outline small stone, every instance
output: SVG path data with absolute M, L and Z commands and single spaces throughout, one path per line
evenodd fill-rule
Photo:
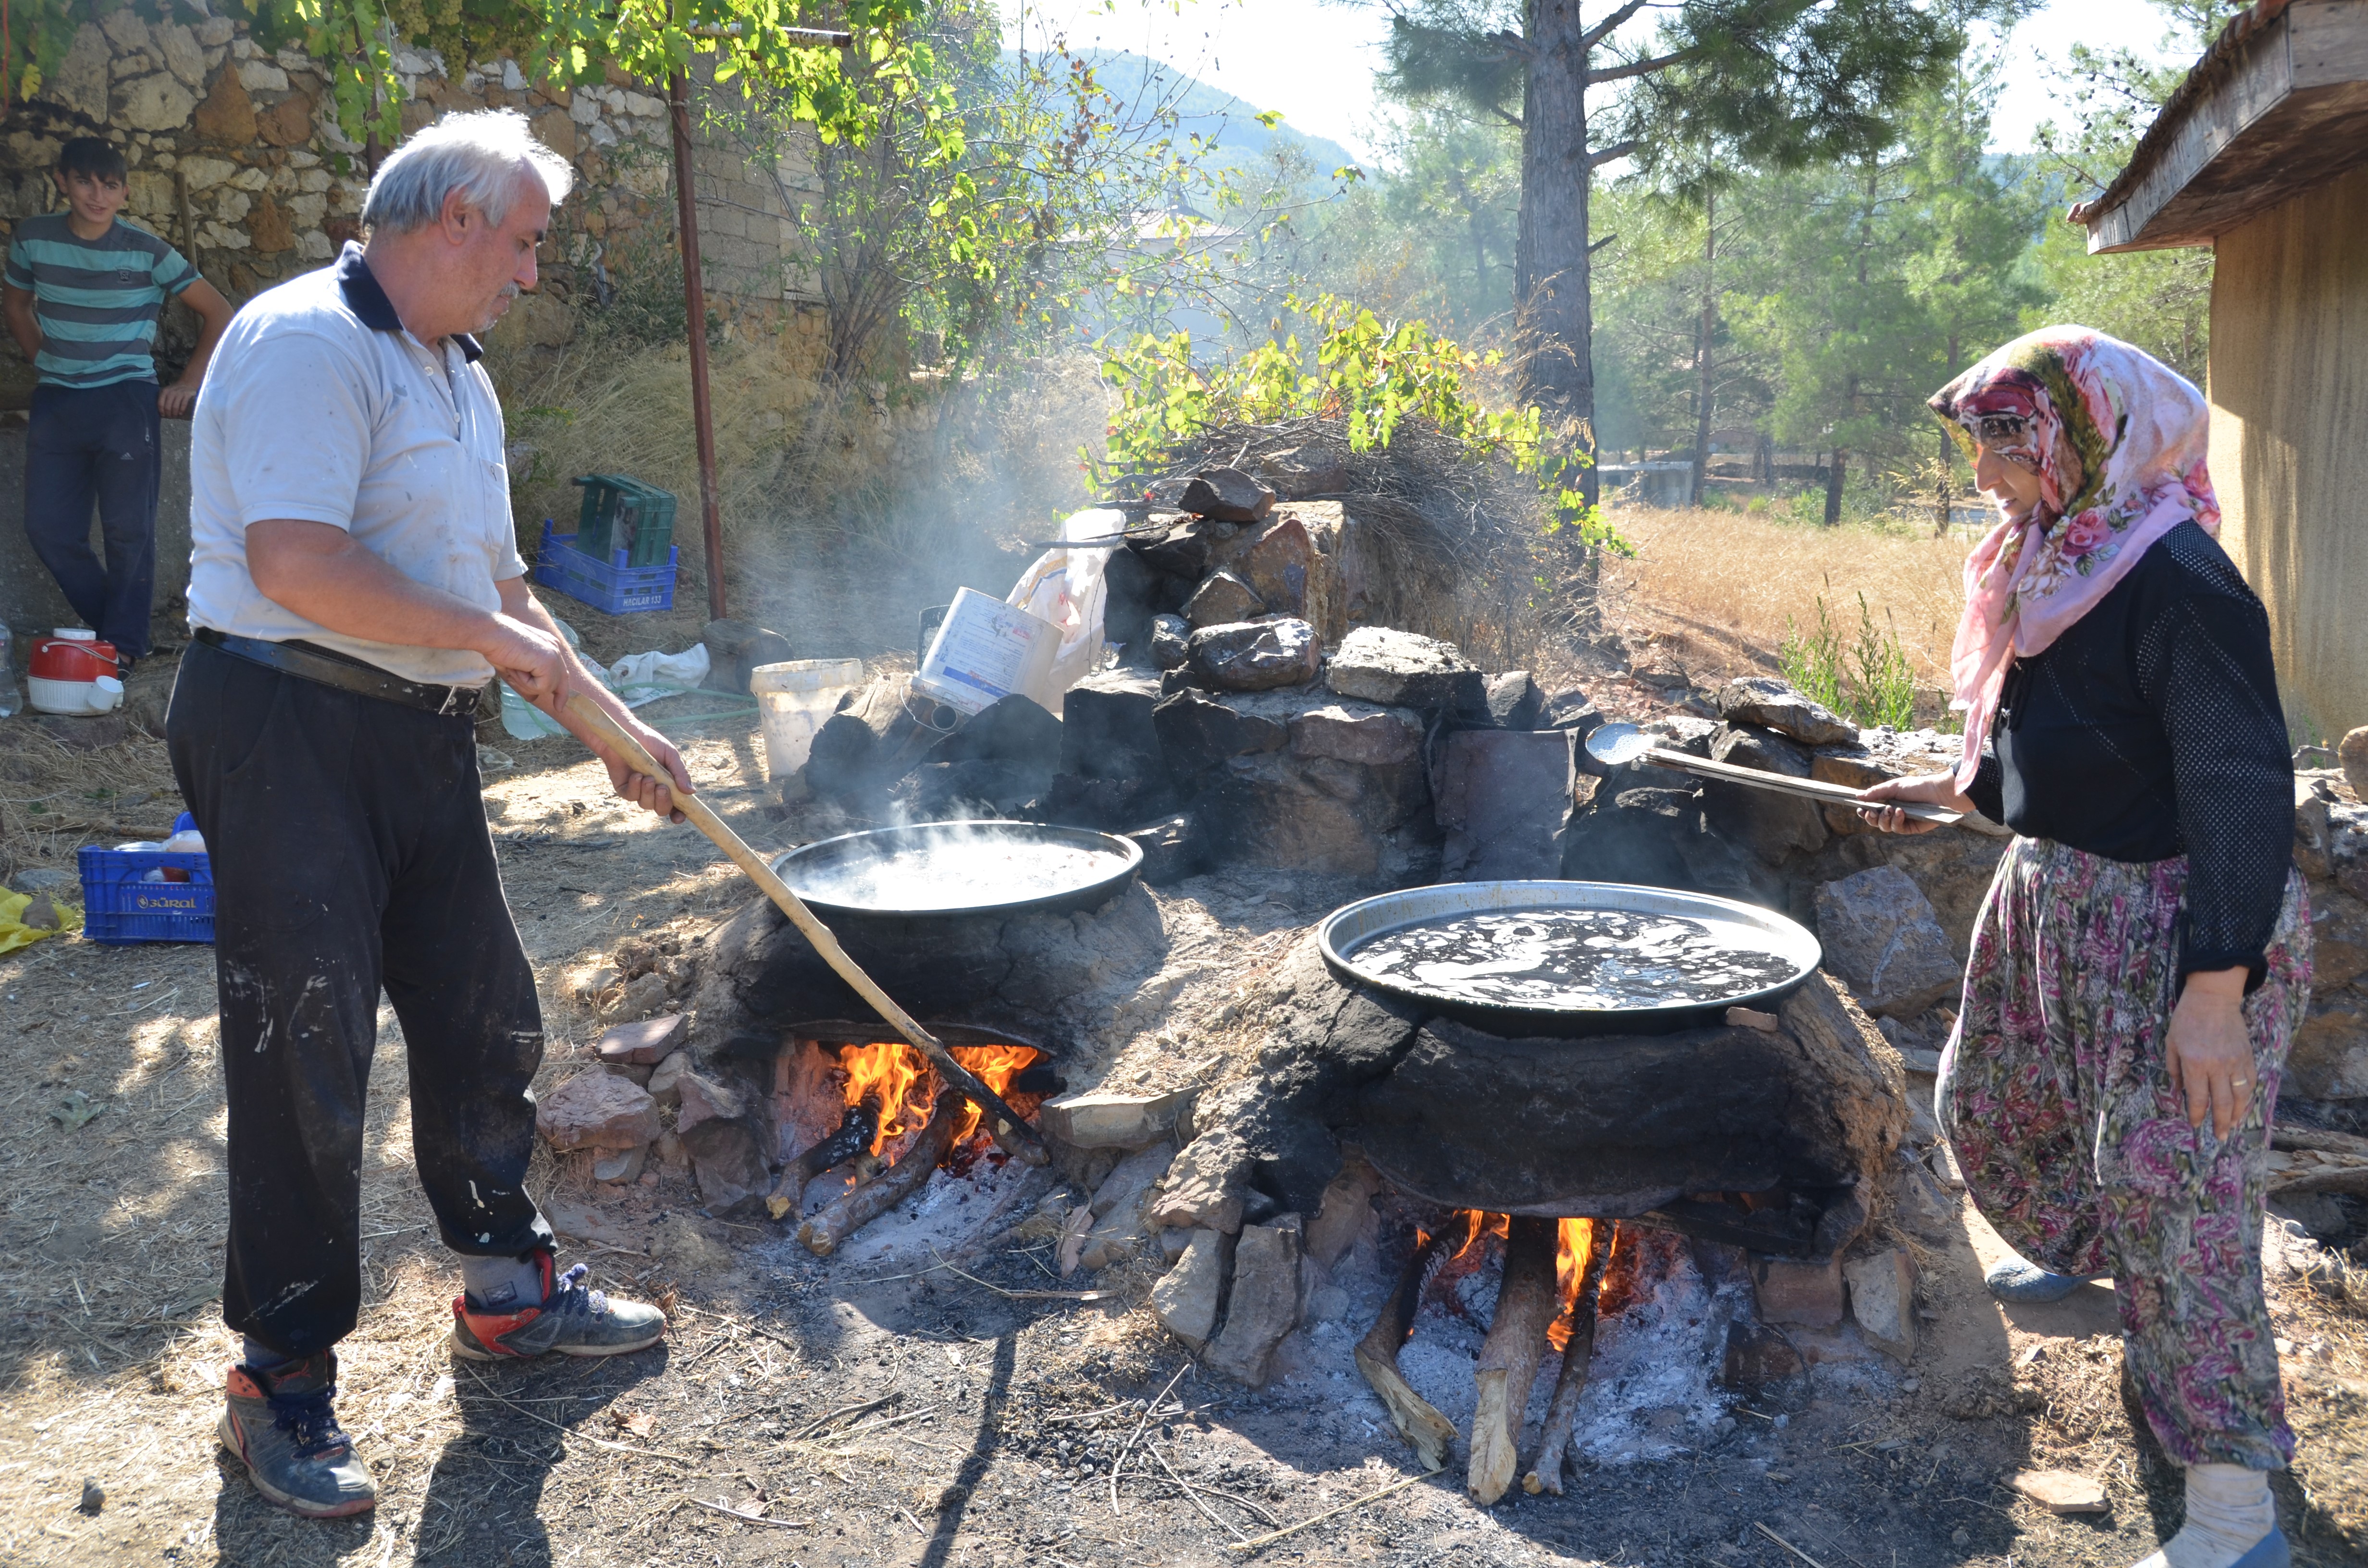
M 1959 992 L 1964 971 L 1929 900 L 1905 872 L 1891 865 L 1881 865 L 1822 886 L 1816 896 L 1817 932 L 1828 967 L 1849 983 L 1867 1012 L 1908 1019 Z
M 2368 803 L 2368 725 L 2351 729 L 2344 735 L 2336 749 L 2338 763 L 2355 796 L 2364 803 Z
M 106 1498 L 105 1491 L 95 1479 L 87 1478 L 84 1482 L 78 1506 L 79 1511 L 86 1516 L 96 1516 L 104 1508 Z
M 1500 729 L 1527 730 L 1540 728 L 1544 708 L 1544 695 L 1527 671 L 1517 670 L 1489 678 L 1486 684 L 1486 704 L 1490 721 Z
M 77 885 L 78 878 L 76 872 L 52 868 L 28 868 L 17 872 L 8 884 L 15 892 L 36 893 L 69 888 Z
M 1486 692 L 1485 675 L 1452 645 L 1417 634 L 1385 628 L 1360 627 L 1349 631 L 1326 670 L 1326 686 L 1337 695 L 1380 704 L 1433 710 L 1478 710 L 1486 707 Z
M 1762 1322 L 1821 1329 L 1838 1328 L 1843 1321 L 1847 1298 L 1839 1256 L 1830 1256 L 1821 1261 L 1753 1256 L 1750 1267 Z
M 1337 705 L 1311 710 L 1294 716 L 1290 722 L 1290 745 L 1292 756 L 1304 758 L 1326 758 L 1366 767 L 1382 767 L 1414 761 L 1420 752 L 1421 730 L 1403 717 L 1387 711 L 1354 711 Z
M 1250 1387 L 1262 1386 L 1269 1379 L 1273 1350 L 1301 1321 L 1303 1278 L 1301 1230 L 1295 1216 L 1287 1216 L 1272 1225 L 1245 1225 L 1235 1248 L 1234 1282 L 1227 1300 L 1224 1328 L 1207 1348 L 1208 1362 L 1213 1369 Z
M 1233 1239 L 1214 1230 L 1200 1229 L 1167 1233 L 1186 1237 L 1182 1252 L 1175 1264 L 1152 1290 L 1151 1303 L 1159 1324 L 1196 1354 L 1204 1348 L 1214 1333 L 1224 1302 Z
M 1186 604 L 1183 615 L 1193 630 L 1249 620 L 1264 612 L 1267 608 L 1248 584 L 1229 571 L 1219 571 L 1206 578 Z
M 1190 643 L 1192 667 L 1207 683 L 1220 689 L 1237 691 L 1267 690 L 1313 682 L 1323 667 L 1322 649 L 1312 626 L 1304 620 L 1284 618 L 1264 621 L 1210 626 L 1194 631 Z
M 677 1051 L 666 1056 L 656 1066 L 646 1086 L 654 1100 L 663 1106 L 677 1106 L 681 1103 L 680 1080 L 683 1074 L 693 1070 L 693 1059 L 688 1051 Z
M 1039 1112 L 1038 1127 L 1044 1134 L 1080 1148 L 1146 1149 L 1173 1135 L 1192 1102 L 1194 1091 L 1189 1089 L 1151 1096 L 1092 1093 L 1064 1096 L 1044 1102 Z
M 576 987 L 576 994 L 580 999 L 590 1001 L 619 983 L 621 975 L 616 966 L 604 964 L 596 967 L 584 976 Z
M 1160 614 L 1153 619 L 1150 635 L 1150 650 L 1155 665 L 1164 671 L 1178 669 L 1187 664 L 1190 658 L 1190 639 L 1193 626 L 1181 616 L 1173 614 Z
M 1950 1540 L 1952 1545 L 1961 1548 L 1969 1547 L 1972 1539 L 1969 1532 L 1962 1527 L 1952 1530 Z
M 637 1180 L 642 1175 L 649 1151 L 649 1145 L 645 1143 L 628 1150 L 612 1152 L 598 1151 L 592 1167 L 593 1178 L 601 1182 L 622 1183 Z
M 1731 722 L 1753 724 L 1774 730 L 1805 744 L 1815 746 L 1857 742 L 1858 728 L 1776 677 L 1755 676 L 1728 681 L 1716 694 L 1715 703 L 1719 717 Z
M 694 1070 L 682 1070 L 674 1081 L 680 1106 L 675 1130 L 686 1136 L 703 1122 L 715 1119 L 736 1119 L 746 1113 L 743 1098 L 736 1087 L 720 1078 Z
M 595 1045 L 595 1054 L 605 1062 L 654 1065 L 665 1060 L 672 1051 L 672 1042 L 681 1034 L 685 1020 L 680 1014 L 670 1014 L 615 1026 L 605 1031 Z
M 34 895 L 24 910 L 17 917 L 17 923 L 30 929 L 51 931 L 58 930 L 62 924 L 62 916 L 57 904 L 49 893 Z
M 657 1155 L 663 1165 L 679 1167 L 687 1163 L 687 1153 L 680 1136 L 671 1129 L 661 1133 L 656 1145 Z
M 2088 1475 L 2067 1471 L 2021 1471 L 2009 1477 L 2008 1485 L 2056 1515 L 2107 1512 L 2110 1506 L 2101 1484 Z
M 1149 1222 L 1165 1227 L 1215 1230 L 1229 1234 L 1239 1232 L 1243 1224 L 1245 1199 L 1240 1171 L 1232 1165 L 1230 1149 L 1224 1159 L 1215 1155 L 1221 1141 L 1205 1136 L 1185 1148 L 1172 1167 L 1163 1187 L 1145 1210 Z
M 1277 500 L 1276 493 L 1239 469 L 1220 466 L 1203 470 L 1188 480 L 1175 501 L 1183 510 L 1224 521 L 1238 523 L 1251 523 L 1267 515 Z
M 1873 1255 L 1846 1260 L 1842 1268 L 1851 1311 L 1863 1335 L 1879 1349 L 1904 1364 L 1913 1358 L 1918 1340 L 1914 1310 L 1915 1265 L 1911 1256 L 1904 1247 L 1888 1247 Z
M 1725 1011 L 1725 1021 L 1728 1027 L 1748 1028 L 1769 1033 L 1781 1032 L 1781 1020 L 1774 1015 L 1742 1006 L 1731 1006 Z
M 542 1096 L 537 1107 L 537 1129 L 554 1150 L 563 1153 L 589 1148 L 618 1150 L 655 1140 L 661 1130 L 655 1102 L 646 1091 L 620 1075 L 601 1070 L 578 1073 Z
M 664 1006 L 670 998 L 668 983 L 663 974 L 653 971 L 637 976 L 627 984 L 616 1009 L 617 1017 L 629 1019 L 643 1017 Z

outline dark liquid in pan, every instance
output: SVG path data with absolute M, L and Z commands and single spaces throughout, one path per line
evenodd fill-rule
M 1713 1003 L 1748 994 L 1792 979 L 1798 971 L 1794 960 L 1753 942 L 1759 935 L 1742 924 L 1713 926 L 1687 917 L 1614 911 L 1545 910 L 1482 914 L 1429 921 L 1392 929 L 1352 949 L 1349 955 L 1360 967 L 1402 984 L 1464 1000 L 1523 1006 L 1603 1009 Z

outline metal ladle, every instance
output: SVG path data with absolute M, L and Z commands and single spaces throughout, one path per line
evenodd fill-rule
M 1633 723 L 1613 722 L 1601 725 L 1588 737 L 1586 747 L 1590 756 L 1610 768 L 1642 763 L 1680 770 L 1713 779 L 1851 807 L 1893 804 L 1910 817 L 1942 824 L 1958 824 L 1965 814 L 1944 807 L 1918 802 L 1868 802 L 1857 790 L 1837 784 L 1801 778 L 1713 761 L 1651 744 L 1652 740 Z

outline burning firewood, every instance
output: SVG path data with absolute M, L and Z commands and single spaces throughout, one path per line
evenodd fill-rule
M 1543 1427 L 1540 1447 L 1523 1481 L 1524 1490 L 1532 1495 L 1544 1491 L 1562 1495 L 1564 1465 L 1587 1380 L 1595 1339 L 1603 1277 L 1618 1232 L 1611 1221 L 1595 1221 L 1590 1227 L 1586 1259 L 1572 1312 L 1570 1329 L 1555 1389 Z
M 950 1087 L 937 1095 L 928 1123 L 907 1153 L 875 1179 L 841 1195 L 799 1229 L 798 1239 L 817 1256 L 828 1256 L 858 1229 L 916 1193 L 951 1148 L 962 1120 L 963 1096 Z
M 1396 1368 L 1398 1354 L 1412 1330 L 1425 1288 L 1440 1267 L 1469 1242 L 1479 1217 L 1467 1213 L 1439 1233 L 1424 1235 L 1380 1316 L 1353 1350 L 1361 1373 L 1388 1411 L 1394 1424 L 1429 1471 L 1442 1468 L 1456 1432 L 1452 1423 L 1415 1392 Z
M 831 1134 L 786 1165 L 766 1200 L 768 1212 L 779 1221 L 797 1203 L 805 1184 L 820 1173 L 866 1153 L 878 1134 L 880 1117 L 879 1105 L 870 1100 L 847 1108 L 839 1127 Z
M 1477 1394 L 1467 1474 L 1467 1493 L 1485 1506 L 1503 1497 L 1517 1475 L 1520 1429 L 1531 1386 L 1549 1345 L 1548 1333 L 1561 1308 L 1554 1278 L 1555 1221 L 1515 1215 L 1509 1224 L 1500 1290 L 1494 1317 L 1479 1354 L 1474 1375 Z

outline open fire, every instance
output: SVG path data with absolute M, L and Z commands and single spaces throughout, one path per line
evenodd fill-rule
M 1485 1266 L 1493 1241 L 1502 1244 L 1503 1272 L 1495 1312 L 1475 1368 L 1476 1404 L 1470 1440 L 1467 1491 L 1485 1506 L 1501 1498 L 1519 1474 L 1527 1492 L 1562 1494 L 1563 1471 L 1586 1382 L 1609 1268 L 1621 1250 L 1622 1231 L 1617 1222 L 1573 1217 L 1556 1221 L 1461 1210 L 1434 1231 L 1418 1229 L 1413 1257 L 1376 1323 L 1355 1349 L 1357 1363 L 1403 1435 L 1427 1466 L 1443 1467 L 1455 1433 L 1452 1424 L 1414 1391 L 1396 1363 L 1426 1293 Z M 1549 1351 L 1560 1351 L 1561 1366 L 1536 1450 L 1523 1467 L 1517 1446 L 1534 1381 Z
M 908 1042 L 897 1040 L 816 1044 L 837 1056 L 824 1075 L 843 1110 L 838 1128 L 787 1162 L 767 1204 L 777 1219 L 801 1204 L 807 1183 L 828 1171 L 845 1168 L 847 1187 L 800 1226 L 798 1239 L 819 1256 L 830 1256 L 864 1224 L 916 1194 L 939 1166 L 962 1173 L 981 1157 L 999 1164 L 1005 1157 L 981 1129 L 982 1110 L 942 1082 L 939 1074 Z M 1025 1118 L 1032 1120 L 1050 1086 L 1030 1091 L 1021 1081 L 1043 1053 L 1023 1044 L 997 1043 L 948 1046 L 952 1057 Z

